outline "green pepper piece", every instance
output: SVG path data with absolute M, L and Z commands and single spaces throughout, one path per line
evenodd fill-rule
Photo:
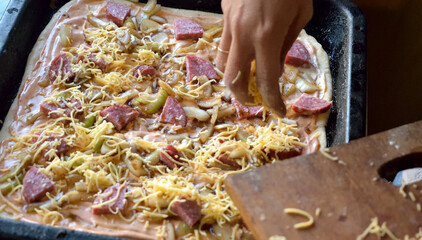
M 7 181 L 8 179 L 13 178 L 20 173 L 24 166 L 26 165 L 27 161 L 22 161 L 15 169 L 4 176 L 0 178 L 0 183 L 3 183 Z
M 92 127 L 94 125 L 96 118 L 95 114 L 94 116 L 89 117 L 85 119 L 83 126 L 83 127 L 88 128 Z
M 101 148 L 103 144 L 104 140 L 105 139 L 101 139 L 95 144 L 94 149 L 94 153 L 99 153 L 101 152 Z
M 62 98 L 67 99 L 71 98 L 71 94 L 67 92 L 66 92 L 59 94 L 58 98 Z
M 176 233 L 177 237 L 181 237 L 189 233 L 193 232 L 193 229 L 188 226 L 190 225 L 188 225 L 183 221 L 181 221 L 176 228 Z
M 0 190 L 3 195 L 6 195 L 11 192 L 13 188 L 17 186 L 19 183 L 23 181 L 24 176 L 23 174 L 19 174 L 17 178 L 19 180 L 14 180 L 11 182 L 6 183 L 0 186 Z
M 145 112 L 148 114 L 153 114 L 159 111 L 161 107 L 165 104 L 166 100 L 167 100 L 168 94 L 165 90 L 161 89 L 159 89 L 161 90 L 157 93 L 156 98 L 153 102 L 151 102 L 146 105 Z
M 154 52 L 158 53 L 161 52 L 161 44 L 156 42 L 152 42 L 150 46 L 150 49 Z
M 24 209 L 26 213 L 34 213 L 37 208 L 45 208 L 50 210 L 54 208 L 56 206 L 62 206 L 60 205 L 64 202 L 59 202 L 59 200 L 63 197 L 63 193 L 59 193 L 54 199 L 47 200 L 47 201 L 31 203 L 26 205 Z
M 236 135 L 237 139 L 242 140 L 240 141 L 246 142 L 248 137 L 248 135 L 244 130 L 240 129 L 239 129 Z
M 136 100 L 135 98 L 136 102 L 138 102 L 140 104 L 144 104 L 144 105 L 149 103 L 151 103 L 141 98 L 137 98 Z
M 83 164 L 84 162 L 84 160 L 83 159 L 79 159 L 73 163 L 71 167 L 71 169 L 73 169 Z M 101 147 L 100 148 L 101 150 Z

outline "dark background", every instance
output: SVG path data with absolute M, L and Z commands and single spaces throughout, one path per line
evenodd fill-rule
M 367 80 L 368 102 L 368 133 L 370 134 L 422 119 L 422 1 L 418 0 L 355 0 L 354 2 L 361 8 L 367 20 L 367 42 L 368 76 Z

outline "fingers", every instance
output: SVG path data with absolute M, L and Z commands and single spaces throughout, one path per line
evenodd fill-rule
M 281 46 L 275 48 L 275 43 L 272 48 L 268 45 L 258 44 L 256 51 L 256 76 L 257 86 L 262 96 L 265 105 L 269 107 L 271 111 L 280 117 L 284 117 L 286 113 L 286 108 L 281 95 L 279 83 L 279 79 L 282 65 L 280 63 L 280 58 Z
M 224 74 L 224 81 L 225 85 L 229 88 L 234 95 L 235 98 L 244 104 L 249 103 L 253 103 L 254 101 L 253 97 L 249 94 L 248 85 L 249 83 L 250 67 L 253 56 L 253 52 L 251 48 L 243 45 L 241 41 L 237 41 L 234 39 L 229 53 L 226 66 L 226 70 Z
M 228 56 L 232 39 L 231 36 L 231 32 L 230 32 L 228 27 L 226 27 L 226 24 L 225 24 L 222 36 L 217 50 L 216 65 L 218 69 L 224 72 L 225 70 L 226 63 Z
M 230 27 L 230 22 L 229 15 L 225 13 L 224 19 L 224 23 L 222 36 L 217 51 L 216 61 L 216 65 L 218 69 L 224 72 L 225 70 L 226 63 L 232 40 L 232 35 Z M 226 9 L 224 10 L 228 11 L 230 10 Z M 222 2 L 222 6 L 223 4 L 225 2 Z

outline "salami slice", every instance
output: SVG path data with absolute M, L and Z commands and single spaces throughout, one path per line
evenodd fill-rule
M 235 99 L 233 97 L 232 102 L 233 106 L 234 105 L 238 119 L 243 119 L 255 117 L 261 117 L 263 114 L 263 107 L 259 106 L 245 106 Z
M 92 209 L 94 214 L 102 214 L 115 213 L 119 211 L 123 211 L 125 207 L 125 201 L 126 185 L 122 186 L 123 185 L 115 185 L 106 189 L 103 194 L 97 196 L 95 200 L 94 201 Z
M 329 102 L 325 100 L 317 98 L 307 94 L 302 94 L 302 95 L 292 106 L 292 110 L 299 114 L 300 115 L 310 115 L 322 113 L 327 111 L 331 108 L 332 104 L 331 100 L 330 102 Z
M 298 67 L 309 67 L 311 58 L 309 53 L 305 46 L 301 43 L 297 41 L 295 41 L 290 49 L 287 54 L 285 61 L 286 64 L 289 64 Z
M 187 118 L 186 114 L 181 105 L 177 100 L 172 97 L 168 96 L 166 101 L 161 114 L 159 118 L 159 121 L 163 123 L 169 123 L 179 125 L 183 127 L 187 126 Z
M 180 157 L 180 154 L 176 148 L 172 145 L 169 145 L 162 149 L 166 153 L 161 152 L 160 155 L 160 161 L 162 162 L 171 169 L 175 168 L 178 164 L 174 161 L 179 161 Z
M 217 79 L 218 76 L 211 63 L 206 60 L 203 59 L 195 56 L 188 55 L 186 58 L 187 81 L 188 82 L 192 81 L 192 79 L 196 76 L 201 76 L 205 75 L 208 79 Z
M 64 53 L 59 55 L 51 62 L 49 76 L 51 83 L 55 82 L 57 78 L 63 79 L 67 77 L 68 80 L 72 80 L 76 76 L 75 75 L 71 68 L 70 62 L 66 54 Z
M 236 167 L 237 168 L 241 166 L 233 159 L 230 159 L 228 155 L 229 154 L 223 154 L 221 155 L 220 155 L 216 158 L 224 164 L 228 165 L 232 167 Z
M 26 174 L 23 181 L 23 195 L 27 202 L 32 203 L 30 202 L 35 202 L 39 200 L 45 196 L 47 192 L 50 192 L 54 190 L 54 185 L 52 181 L 43 173 L 40 171 L 34 166 L 31 167 L 31 168 Z
M 184 221 L 191 227 L 192 227 L 200 220 L 201 216 L 201 207 L 197 202 L 188 200 L 183 200 L 185 201 L 176 201 L 172 206 L 172 211 L 174 212 Z
M 101 111 L 100 115 L 106 120 L 110 122 L 114 125 L 116 129 L 120 131 L 122 129 L 130 122 L 136 119 L 136 117 L 140 114 L 136 110 L 126 105 L 113 105 Z
M 201 25 L 194 21 L 190 19 L 182 18 L 178 18 L 174 20 L 174 28 L 175 38 L 176 40 L 195 39 L 201 38 L 203 34 L 204 30 Z
M 97 56 L 99 55 L 96 54 L 89 54 L 88 57 L 89 61 L 94 63 L 100 70 L 105 71 L 105 70 L 107 66 L 107 62 L 102 58 Z
M 120 27 L 123 25 L 126 19 L 129 15 L 131 11 L 131 8 L 128 6 L 116 3 L 109 1 L 106 6 L 106 14 L 107 18 L 114 22 L 114 23 Z
M 72 113 L 73 110 L 80 111 L 82 110 L 82 106 L 79 100 L 73 99 L 63 99 L 65 100 L 60 100 L 59 106 L 54 103 L 49 101 L 45 101 L 40 104 L 40 112 L 49 117 L 54 119 L 65 116 L 70 117 L 71 117 Z M 62 109 L 62 112 L 57 110 Z
M 133 73 L 133 76 L 137 78 L 139 77 L 139 74 L 143 76 L 154 76 L 156 71 L 154 67 L 153 66 L 145 65 L 140 65 L 142 66 L 138 66 Z
M 68 152 L 71 148 L 71 146 L 64 140 L 64 136 L 57 136 L 59 135 L 52 133 L 47 134 L 48 137 L 41 142 L 40 141 L 39 146 L 45 142 L 48 142 L 47 146 L 41 151 L 41 155 L 44 159 L 48 159 L 49 158 L 48 153 L 52 148 L 54 145 L 54 150 L 57 155 L 60 155 Z M 38 141 L 39 137 L 42 133 L 43 132 L 36 133 L 37 137 L 32 137 L 32 143 L 36 143 Z

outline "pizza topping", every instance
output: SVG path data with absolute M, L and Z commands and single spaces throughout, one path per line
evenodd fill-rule
M 301 155 L 302 153 L 302 147 L 299 146 L 298 148 L 293 148 L 289 150 L 284 150 L 280 152 L 275 153 L 275 151 L 270 151 L 269 156 L 272 158 L 277 158 L 278 160 L 282 160 L 290 158 Z
M 126 184 L 121 184 L 123 185 L 115 185 L 108 188 L 101 194 L 98 195 L 95 199 L 93 203 L 92 209 L 94 214 L 106 214 L 111 213 L 115 214 L 124 210 L 126 202 L 125 196 L 126 192 Z
M 217 79 L 217 74 L 210 62 L 201 58 L 195 56 L 189 55 L 186 58 L 187 81 L 187 82 L 191 82 L 195 76 L 199 77 L 201 76 L 205 76 L 209 79 Z
M 194 21 L 190 19 L 182 18 L 178 18 L 174 20 L 174 27 L 175 39 L 177 40 L 196 39 L 201 38 L 204 32 L 204 30 L 201 25 Z
M 106 6 L 106 14 L 107 18 L 111 20 L 117 25 L 120 27 L 123 25 L 126 19 L 129 15 L 131 11 L 131 8 L 122 4 L 120 4 L 109 1 Z
M 39 200 L 45 196 L 47 192 L 50 192 L 54 190 L 54 185 L 52 181 L 43 173 L 40 171 L 34 166 L 31 167 L 31 168 L 26 174 L 23 180 L 23 195 L 27 202 L 32 203 L 30 202 L 35 202 Z
M 76 111 L 77 112 L 82 110 L 82 107 L 81 102 L 75 99 L 60 99 L 57 104 L 54 103 L 50 101 L 45 101 L 40 104 L 40 112 L 41 112 L 45 115 L 55 119 L 64 116 L 70 117 L 72 116 L 72 112 Z
M 71 26 L 67 24 L 63 24 L 60 28 L 59 33 L 60 38 L 62 45 L 62 46 L 66 47 L 70 47 L 72 43 L 72 28 Z
M 48 156 L 48 153 L 54 145 L 54 151 L 56 155 L 59 155 L 67 153 L 71 148 L 71 146 L 67 144 L 63 137 L 49 137 L 43 142 L 47 143 L 47 145 L 41 152 L 42 157 L 44 157 Z
M 141 109 L 142 111 L 143 112 L 147 114 L 154 114 L 158 112 L 163 106 L 166 102 L 168 95 L 167 91 L 160 89 L 159 91 L 151 101 L 146 101 L 140 98 L 136 99 L 134 103 L 135 105 L 139 104 L 137 103 L 144 104 L 143 108 Z
M 289 64 L 298 67 L 309 67 L 311 58 L 309 53 L 305 46 L 300 42 L 299 41 L 295 41 L 290 49 L 287 54 L 285 61 L 286 64 Z
M 172 211 L 176 213 L 181 219 L 191 227 L 192 227 L 200 220 L 201 216 L 201 206 L 195 201 L 188 200 L 184 199 L 177 201 L 175 201 L 172 206 Z
M 176 148 L 172 145 L 167 145 L 160 153 L 160 161 L 165 164 L 165 165 L 171 169 L 175 168 L 176 166 L 180 165 L 180 154 Z
M 312 115 L 322 113 L 327 111 L 331 108 L 332 104 L 332 102 L 317 98 L 310 95 L 304 93 L 292 106 L 292 110 L 294 111 L 300 115 Z
M 130 122 L 134 120 L 140 114 L 136 110 L 126 105 L 113 105 L 101 111 L 100 115 L 106 120 L 110 122 L 114 125 L 116 129 L 120 131 L 121 130 Z
M 41 149 L 40 154 L 42 158 L 47 159 L 51 156 L 50 151 L 52 150 L 55 154 L 59 156 L 68 152 L 71 148 L 71 146 L 66 142 L 64 137 L 60 136 L 55 133 L 45 133 L 39 132 L 35 134 L 35 137 L 32 137 L 32 143 L 36 143 L 38 147 L 38 149 Z
M 142 66 L 137 67 L 132 75 L 137 78 L 140 76 L 154 76 L 156 71 L 154 67 L 146 65 L 140 65 Z
M 71 64 L 66 54 L 64 53 L 59 55 L 51 62 L 49 74 L 50 82 L 53 83 L 58 79 L 62 81 L 66 79 L 71 80 L 75 77 L 75 75 L 71 68 Z
M 100 55 L 96 54 L 89 54 L 88 57 L 89 61 L 93 62 L 97 67 L 103 71 L 105 71 L 105 70 L 107 66 L 107 62 L 104 60 L 105 59 L 98 56 Z
M 159 121 L 163 123 L 169 123 L 177 125 L 184 127 L 186 127 L 187 123 L 187 117 L 185 112 L 182 106 L 181 105 L 175 98 L 168 96 L 166 101 L 162 112 L 159 118 Z
M 255 117 L 261 117 L 263 114 L 263 107 L 259 106 L 245 106 L 242 104 L 237 100 L 233 98 L 232 100 L 232 104 L 233 104 L 236 110 L 236 114 L 238 118 L 239 119 L 243 119 Z
M 233 159 L 230 159 L 228 154 L 224 154 L 220 155 L 216 158 L 224 164 L 228 165 L 232 167 L 236 167 L 237 168 L 241 166 Z

